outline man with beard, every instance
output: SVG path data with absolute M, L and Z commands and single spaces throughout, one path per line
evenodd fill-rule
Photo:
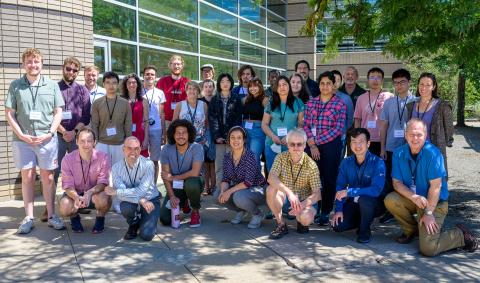
M 337 90 L 339 91 L 348 94 L 352 100 L 354 108 L 355 108 L 357 99 L 359 96 L 366 92 L 365 89 L 364 89 L 357 84 L 358 77 L 359 77 L 357 69 L 353 66 L 348 66 L 345 71 L 343 76 L 344 78 L 344 82 L 342 86 Z
M 302 76 L 306 83 L 309 89 L 312 96 L 312 97 L 316 97 L 320 95 L 320 92 L 318 83 L 313 80 L 309 77 L 310 67 L 309 63 L 305 60 L 299 60 L 295 65 L 295 72 L 300 74 Z
M 93 102 L 97 99 L 105 95 L 106 94 L 106 90 L 102 87 L 96 84 L 99 76 L 99 68 L 93 65 L 88 65 L 84 67 L 85 88 L 86 87 L 90 93 L 90 102 L 93 106 Z
M 237 77 L 239 81 L 239 85 L 234 87 L 232 90 L 232 94 L 234 95 L 238 95 L 238 97 L 242 99 L 248 95 L 248 85 L 251 80 L 256 76 L 256 74 L 252 66 L 248 65 L 245 65 L 241 66 L 237 73 Z

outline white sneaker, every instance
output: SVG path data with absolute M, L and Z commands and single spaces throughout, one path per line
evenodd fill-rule
M 241 212 L 237 212 L 236 216 L 229 222 L 232 224 L 240 224 L 242 221 L 245 215 L 245 212 L 243 211 L 239 211 Z
M 61 230 L 65 229 L 65 226 L 63 222 L 58 216 L 54 215 L 48 219 L 48 226 L 51 227 L 52 227 L 57 230 Z
M 31 231 L 34 227 L 34 223 L 33 218 L 31 218 L 28 216 L 26 216 L 21 222 L 17 231 L 18 234 L 27 234 L 31 232 Z
M 255 229 L 260 227 L 261 225 L 261 223 L 264 218 L 264 215 L 261 211 L 259 214 L 255 215 L 253 215 L 247 227 L 251 229 Z

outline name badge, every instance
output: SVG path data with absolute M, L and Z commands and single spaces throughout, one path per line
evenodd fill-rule
M 394 137 L 397 138 L 403 138 L 404 136 L 404 130 L 394 130 Z
M 72 112 L 70 111 L 65 111 L 63 112 L 62 113 L 62 120 L 68 120 L 72 119 Z
M 42 116 L 42 113 L 39 111 L 31 111 L 29 115 L 29 119 L 33 121 L 36 121 L 41 120 Z
M 281 146 L 274 143 L 274 144 L 271 145 L 271 150 L 276 153 L 279 154 L 277 153 L 281 153 Z
M 182 180 L 173 180 L 173 189 L 183 189 L 183 187 L 184 181 Z
M 282 127 L 281 128 L 277 128 L 277 135 L 280 137 L 286 136 L 288 132 L 287 129 L 288 128 Z
M 367 124 L 367 128 L 373 129 L 376 128 L 376 121 L 374 120 L 368 120 Z
M 172 102 L 171 105 L 171 109 L 173 110 L 177 109 L 176 108 L 177 103 L 176 102 Z
M 106 129 L 107 135 L 108 136 L 113 136 L 117 134 L 116 129 L 115 127 L 111 127 Z
M 312 134 L 315 138 L 317 134 L 316 128 L 314 127 L 312 128 L 311 129 Z
M 253 122 L 247 122 L 249 121 L 245 122 L 245 129 L 253 129 Z
M 132 132 L 136 132 L 136 124 L 132 124 Z
M 360 196 L 356 196 L 355 198 L 354 196 L 354 203 L 358 203 L 359 197 Z

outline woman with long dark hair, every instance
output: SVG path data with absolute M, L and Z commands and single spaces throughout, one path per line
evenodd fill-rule
M 291 75 L 290 79 L 293 95 L 301 99 L 304 104 L 308 102 L 311 97 L 310 91 L 305 81 L 301 75 L 297 73 L 295 73 Z

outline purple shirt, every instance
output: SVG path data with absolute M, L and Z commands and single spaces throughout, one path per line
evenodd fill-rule
M 233 159 L 231 153 L 226 153 L 224 157 L 223 166 L 223 177 L 222 182 L 226 182 L 232 185 L 236 185 L 243 182 L 247 187 L 258 186 L 263 186 L 267 183 L 261 172 L 261 170 L 256 160 L 255 155 L 250 149 L 246 148 L 244 153 L 241 158 L 237 166 L 234 165 Z
M 412 117 L 414 117 L 423 120 L 423 121 L 427 126 L 427 136 L 426 141 L 431 141 L 430 138 L 430 132 L 433 116 L 435 111 L 438 104 L 438 101 L 439 100 L 435 99 L 432 106 L 428 111 L 424 112 L 418 112 L 418 102 L 415 103 L 413 109 Z
M 81 160 L 79 150 L 77 149 L 66 155 L 63 159 L 61 164 L 62 182 L 62 189 L 72 188 L 75 189 L 78 194 L 84 192 L 99 184 L 109 185 L 110 162 L 107 154 L 93 149 L 93 153 L 90 162 L 88 162 Z
M 64 119 L 65 115 L 62 115 L 62 120 L 61 124 L 68 132 L 74 129 L 78 123 L 82 122 L 84 125 L 88 125 L 90 121 L 91 117 L 90 111 L 91 109 L 90 97 L 90 93 L 86 87 L 75 82 L 75 81 L 69 85 L 62 80 L 58 84 L 65 102 L 65 106 L 63 112 L 71 111 L 71 119 Z

